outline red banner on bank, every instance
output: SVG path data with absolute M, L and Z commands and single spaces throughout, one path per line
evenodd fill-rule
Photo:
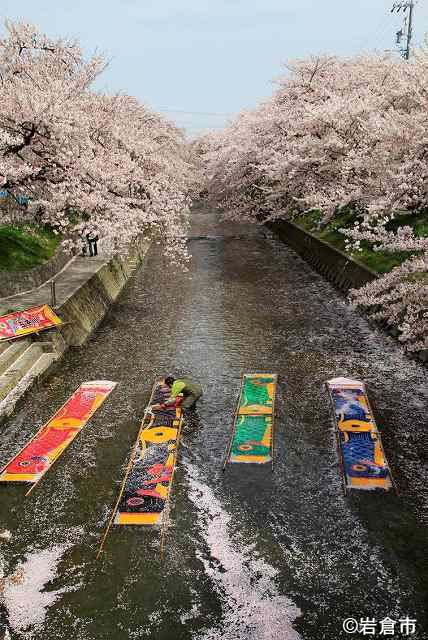
M 61 325 L 62 321 L 47 304 L 45 304 L 21 311 L 17 311 L 6 315 L 0 316 L 0 341 L 14 339 Z

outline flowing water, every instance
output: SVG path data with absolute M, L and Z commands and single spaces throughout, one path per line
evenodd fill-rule
M 416 618 L 416 639 L 428 638 L 427 606 L 428 580 L 427 553 L 427 375 L 422 366 L 404 356 L 393 340 L 370 327 L 327 282 L 309 268 L 296 254 L 260 228 L 221 223 L 214 212 L 195 212 L 188 245 L 192 256 L 189 272 L 175 272 L 155 246 L 87 346 L 68 352 L 57 372 L 36 387 L 1 428 L 0 463 L 5 463 L 84 380 L 111 379 L 120 384 L 28 499 L 21 486 L 1 486 L 0 527 L 11 531 L 12 539 L 0 541 L 0 627 L 10 639 L 120 640 L 124 639 L 331 640 L 349 637 L 341 628 L 344 618 Z M 202 383 L 205 394 L 198 407 L 198 419 L 184 429 L 176 474 L 164 558 L 159 553 L 160 530 L 127 527 L 111 529 L 102 559 L 94 560 L 154 378 L 167 373 L 189 374 Z M 332 418 L 324 382 L 335 376 L 357 377 L 367 382 L 387 456 L 401 494 L 361 493 L 343 496 Z M 221 472 L 242 372 L 270 371 L 278 374 L 274 470 L 236 464 Z

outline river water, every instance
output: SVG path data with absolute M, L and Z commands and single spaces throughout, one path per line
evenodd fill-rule
M 119 386 L 27 499 L 21 486 L 1 486 L 0 527 L 11 531 L 11 540 L 0 542 L 0 625 L 10 639 L 120 640 L 125 639 L 194 640 L 332 640 L 349 637 L 341 628 L 344 618 L 416 618 L 416 639 L 428 638 L 427 605 L 428 581 L 427 551 L 427 375 L 422 366 L 404 356 L 393 340 L 372 328 L 346 304 L 342 296 L 289 249 L 260 228 L 220 222 L 215 212 L 195 211 L 188 244 L 192 257 L 188 273 L 174 271 L 154 244 L 143 268 L 137 272 L 86 347 L 68 352 L 59 370 L 37 386 L 1 428 L 0 463 L 5 463 L 84 380 L 116 380 Z M 184 429 L 173 490 L 170 519 L 163 559 L 159 552 L 160 531 L 132 527 L 112 528 L 101 560 L 94 560 L 154 378 L 167 373 L 190 374 L 204 385 L 204 396 L 198 407 L 198 419 Z M 389 462 L 401 494 L 363 493 L 343 496 L 332 418 L 324 382 L 339 375 L 366 380 Z M 275 432 L 275 470 L 243 465 L 221 471 L 242 372 L 269 371 L 279 375 Z

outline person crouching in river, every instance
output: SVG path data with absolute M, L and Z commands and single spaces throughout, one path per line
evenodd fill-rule
M 171 406 L 176 405 L 178 396 L 181 394 L 183 396 L 183 400 L 180 406 L 185 410 L 194 409 L 197 402 L 203 393 L 201 385 L 186 377 L 180 378 L 175 378 L 170 375 L 165 378 L 164 382 L 170 389 L 170 396 L 164 403 L 160 404 L 152 405 L 152 410 L 159 410 Z

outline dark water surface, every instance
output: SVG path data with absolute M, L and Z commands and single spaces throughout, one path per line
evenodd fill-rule
M 175 273 L 154 245 L 142 270 L 137 273 L 88 345 L 67 354 L 58 372 L 39 385 L 1 428 L 0 463 L 5 463 L 84 380 L 108 379 L 120 382 L 117 388 L 28 499 L 21 487 L 1 486 L 0 528 L 10 529 L 12 540 L 0 543 L 0 573 L 4 577 L 1 622 L 8 625 L 11 639 L 82 640 L 138 639 L 315 640 L 352 637 L 341 631 L 344 618 L 417 618 L 417 640 L 428 638 L 427 607 L 428 579 L 427 554 L 427 374 L 420 365 L 406 358 L 389 338 L 369 327 L 344 301 L 339 294 L 289 249 L 260 229 L 217 223 L 215 214 L 195 213 L 189 245 L 192 257 L 189 273 Z M 154 378 L 169 372 L 192 375 L 203 384 L 205 395 L 198 408 L 199 422 L 184 431 L 174 484 L 171 517 L 163 560 L 159 554 L 159 531 L 139 528 L 112 528 L 102 559 L 96 562 L 95 557 Z M 343 375 L 366 380 L 387 455 L 401 495 L 360 493 L 343 496 L 328 397 L 323 384 L 329 378 Z M 279 374 L 274 470 L 236 465 L 220 473 L 242 372 L 272 371 Z

